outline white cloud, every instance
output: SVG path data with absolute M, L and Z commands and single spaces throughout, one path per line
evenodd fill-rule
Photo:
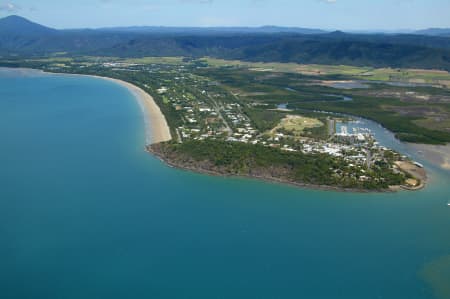
M 337 3 L 337 0 L 319 0 L 324 3 L 331 4 Z
M 13 12 L 17 11 L 21 8 L 19 6 L 13 3 L 0 3 L 0 11 Z

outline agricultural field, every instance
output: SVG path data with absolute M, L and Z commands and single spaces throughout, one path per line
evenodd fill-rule
M 315 77 L 320 80 L 322 78 L 327 79 L 337 78 L 351 80 L 360 80 L 390 82 L 399 82 L 417 84 L 427 84 L 450 88 L 450 72 L 438 70 L 404 69 L 363 67 L 342 65 L 328 65 L 285 63 L 266 63 L 250 62 L 235 60 L 225 60 L 208 57 L 196 60 L 191 58 L 179 57 L 153 57 L 131 58 L 104 57 L 94 56 L 70 57 L 59 55 L 52 55 L 51 57 L 26 60 L 30 62 L 55 63 L 71 63 L 77 61 L 82 61 L 92 63 L 111 61 L 118 63 L 131 64 L 157 64 L 180 65 L 189 65 L 193 62 L 213 68 L 231 68 L 246 69 L 250 71 L 269 73 L 289 73 Z
M 401 69 L 387 68 L 378 68 L 340 65 L 315 65 L 313 64 L 305 65 L 293 63 L 256 63 L 233 60 L 226 60 L 210 58 L 205 58 L 204 61 L 209 65 L 213 67 L 229 67 L 246 68 L 253 71 L 266 72 L 286 72 L 318 77 L 323 76 L 340 78 L 347 77 L 347 79 L 392 82 L 390 81 L 420 84 L 430 84 L 442 86 L 450 88 L 450 73 L 446 71 L 440 70 Z

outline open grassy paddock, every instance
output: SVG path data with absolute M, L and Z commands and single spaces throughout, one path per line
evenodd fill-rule
M 281 120 L 280 124 L 273 129 L 270 133 L 273 135 L 279 132 L 285 131 L 293 133 L 294 136 L 299 136 L 303 133 L 305 129 L 320 127 L 325 125 L 318 119 L 312 118 L 296 115 L 288 115 Z
M 312 76 L 346 76 L 355 79 L 377 81 L 393 81 L 430 84 L 436 84 L 450 87 L 450 73 L 446 71 L 438 70 L 404 69 L 362 67 L 342 65 L 314 65 L 316 64 L 305 65 L 293 63 L 256 63 L 233 60 L 227 60 L 211 58 L 204 58 L 205 62 L 214 67 L 238 67 L 261 72 L 282 72 L 295 73 Z

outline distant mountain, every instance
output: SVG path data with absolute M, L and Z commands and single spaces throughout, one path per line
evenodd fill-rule
M 434 36 L 411 34 L 351 34 L 339 31 L 325 33 L 321 31 L 314 33 L 314 29 L 288 28 L 270 26 L 255 28 L 223 28 L 137 27 L 96 29 L 55 30 L 29 21 L 20 17 L 12 16 L 0 20 L 0 56 L 12 58 L 19 57 L 44 56 L 58 52 L 64 52 L 68 55 L 82 55 L 124 57 L 169 56 L 202 57 L 207 56 L 226 59 L 237 59 L 247 61 L 311 63 L 318 64 L 341 64 L 361 66 L 391 67 L 432 68 L 450 70 L 450 38 L 442 36 Z
M 5 35 L 16 36 L 26 36 L 41 35 L 45 35 L 57 33 L 57 30 L 46 27 L 36 23 L 30 21 L 20 16 L 13 15 L 0 19 L 0 35 L 5 36 Z
M 323 34 L 328 32 L 326 30 L 292 27 L 265 26 L 261 27 L 175 27 L 153 26 L 135 26 L 131 27 L 122 27 L 100 28 L 95 31 L 110 32 L 116 32 L 139 33 L 143 34 L 147 33 L 159 34 L 157 33 L 166 34 L 199 34 L 203 35 L 212 34 L 232 34 L 243 33 L 252 34 L 259 33 L 263 34 L 284 33 L 309 34 Z
M 349 33 L 362 34 L 388 34 L 392 35 L 403 34 L 412 34 L 416 31 L 415 30 L 409 29 L 396 29 L 392 30 L 382 29 L 368 29 L 364 30 L 351 30 L 345 31 Z
M 428 29 L 415 31 L 415 32 L 413 33 L 422 35 L 441 36 L 445 36 L 450 37 L 450 28 L 430 28 Z

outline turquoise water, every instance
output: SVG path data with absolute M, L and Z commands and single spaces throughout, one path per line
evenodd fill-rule
M 37 74 L 24 76 L 17 72 L 2 70 L 0 78 L 0 298 L 309 298 L 400 298 L 419 299 L 433 298 L 436 290 L 419 275 L 425 265 L 450 254 L 450 210 L 447 206 L 450 192 L 450 175 L 431 167 L 433 182 L 423 191 L 413 193 L 381 194 L 352 194 L 307 190 L 243 179 L 228 179 L 198 175 L 169 168 L 144 151 L 145 139 L 144 124 L 140 107 L 127 90 L 110 82 L 98 79 Z

